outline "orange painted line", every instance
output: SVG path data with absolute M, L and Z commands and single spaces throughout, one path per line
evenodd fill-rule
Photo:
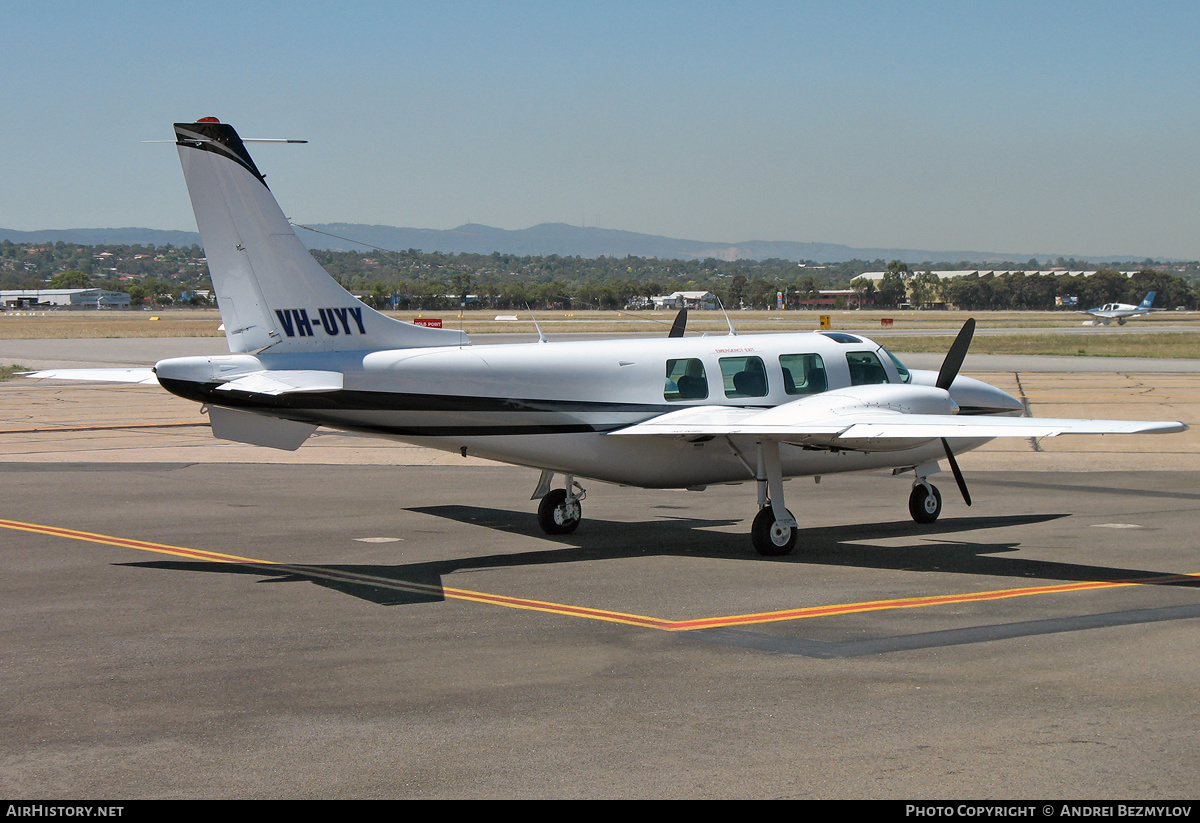
M 1012 589 L 922 597 L 811 607 L 764 613 L 673 622 L 672 630 L 681 630 L 784 621 L 906 608 L 916 608 L 1061 593 L 1183 581 L 1200 576 L 1193 574 L 1167 575 L 1137 580 L 1111 581 L 1091 581 Z
M 676 621 L 587 607 L 572 606 L 544 601 L 490 594 L 458 589 L 444 588 L 444 592 L 447 597 L 514 608 L 538 611 L 566 616 L 572 616 L 673 631 Z
M 908 608 L 919 608 L 1022 597 L 1194 580 L 1200 573 L 1165 575 L 1137 580 L 1105 581 L 1086 581 L 1031 587 L 807 607 L 751 614 L 723 616 L 688 620 L 673 620 L 455 588 L 413 583 L 386 578 L 300 565 L 280 564 L 275 562 L 57 527 L 0 519 L 0 527 L 220 563 L 239 563 L 269 567 L 274 571 L 418 593 L 492 605 L 623 624 L 666 631 L 681 631 L 787 621 Z
M 0 519 L 0 527 L 73 539 L 178 556 L 223 563 L 247 563 L 269 565 L 276 565 L 271 561 L 267 561 L 152 542 L 99 534 L 64 528 Z

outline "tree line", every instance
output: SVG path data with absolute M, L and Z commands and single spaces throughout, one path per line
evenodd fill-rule
M 1180 275 L 1144 267 L 1130 276 L 1112 268 L 1099 269 L 1088 275 L 1063 273 L 1028 274 L 1012 272 L 1002 274 L 974 273 L 941 279 L 930 271 L 912 271 L 903 263 L 892 261 L 878 285 L 861 277 L 853 281 L 851 286 L 861 293 L 874 295 L 876 304 L 892 307 L 905 302 L 915 306 L 946 305 L 965 310 L 1050 310 L 1066 307 L 1090 308 L 1113 302 L 1136 304 L 1150 291 L 1157 291 L 1155 306 L 1161 308 L 1196 308 L 1200 297 L 1194 285 Z
M 1200 263 L 1173 265 L 1170 271 L 1150 260 L 1131 278 L 1108 266 L 1088 278 L 1064 273 L 981 275 L 938 278 L 931 263 L 911 267 L 899 261 L 854 260 L 831 264 L 779 260 L 674 260 L 628 256 L 589 258 L 556 255 L 452 254 L 411 249 L 404 251 L 338 252 L 314 249 L 311 255 L 345 287 L 379 308 L 446 310 L 459 307 L 514 310 L 523 308 L 622 309 L 654 296 L 679 291 L 712 291 L 727 308 L 774 308 L 781 293 L 789 306 L 799 306 L 822 290 L 854 288 L 864 303 L 881 307 L 949 305 L 964 309 L 1055 309 L 1062 297 L 1076 297 L 1081 308 L 1111 302 L 1137 303 L 1151 288 L 1159 292 L 1156 307 L 1197 306 Z M 0 289 L 98 287 L 129 293 L 134 304 L 176 302 L 198 290 L 212 289 L 202 248 L 140 245 L 20 244 L 0 241 Z M 990 263 L 988 268 L 1037 268 L 1037 260 L 1019 263 Z M 1054 261 L 1076 271 L 1089 266 L 1076 260 Z M 866 271 L 886 271 L 878 284 L 861 276 Z M 979 267 L 965 261 L 949 268 L 971 270 Z

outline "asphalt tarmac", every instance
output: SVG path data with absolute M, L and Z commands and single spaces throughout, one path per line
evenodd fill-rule
M 1155 374 L 1151 369 L 1089 374 L 998 369 L 975 375 L 1022 393 L 1036 415 L 1183 419 L 1190 433 L 1140 438 L 1064 438 L 993 446 L 959 457 L 976 503 L 967 509 L 949 477 L 939 481 L 947 504 L 938 524 L 920 527 L 907 517 L 908 478 L 874 474 L 792 480 L 788 500 L 804 528 L 793 556 L 765 560 L 749 548 L 754 486 L 719 486 L 701 492 L 636 490 L 589 482 L 583 522 L 574 535 L 548 539 L 537 527 L 531 500 L 537 472 L 336 433 L 321 434 L 294 455 L 215 441 L 195 406 L 148 387 L 17 381 L 0 384 L 0 681 L 5 707 L 0 733 L 0 795 L 9 798 L 974 798 L 1155 799 L 1195 797 L 1200 723 L 1200 592 L 1197 373 Z M 94 349 L 21 351 L 23 365 L 117 365 Z

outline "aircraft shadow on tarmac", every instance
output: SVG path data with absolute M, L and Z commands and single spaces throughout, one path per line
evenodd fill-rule
M 1019 551 L 1019 542 L 970 542 L 963 533 L 1041 523 L 1069 516 L 1062 514 L 945 518 L 932 525 L 918 526 L 909 521 L 845 525 L 801 530 L 801 542 L 790 556 L 766 559 L 751 552 L 745 535 L 714 530 L 738 524 L 741 520 L 668 517 L 639 522 L 589 520 L 577 533 L 556 538 L 544 536 L 530 513 L 459 505 L 442 505 L 409 509 L 414 512 L 556 543 L 554 548 L 393 565 L 351 565 L 249 564 L 184 561 L 153 561 L 120 565 L 142 568 L 256 576 L 268 583 L 308 582 L 381 605 L 400 605 L 444 601 L 443 578 L 457 571 L 660 556 L 699 557 L 776 563 L 961 574 L 1055 582 L 1141 581 L 1147 584 L 1192 587 L 1200 586 L 1200 578 L 1183 578 L 1174 573 L 1000 556 Z M 885 547 L 855 542 L 919 536 L 920 545 Z M 939 541 L 938 536 L 951 534 L 959 539 Z

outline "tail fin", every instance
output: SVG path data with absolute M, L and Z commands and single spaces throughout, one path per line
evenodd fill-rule
M 1150 309 L 1156 296 L 1156 291 L 1149 291 L 1145 297 L 1137 308 L 1144 310 Z
M 463 332 L 420 327 L 389 318 L 363 304 L 334 281 L 313 258 L 295 234 L 234 128 L 208 117 L 196 123 L 175 123 L 176 142 L 231 352 L 282 351 L 305 352 L 405 348 L 467 344 L 469 340 Z

